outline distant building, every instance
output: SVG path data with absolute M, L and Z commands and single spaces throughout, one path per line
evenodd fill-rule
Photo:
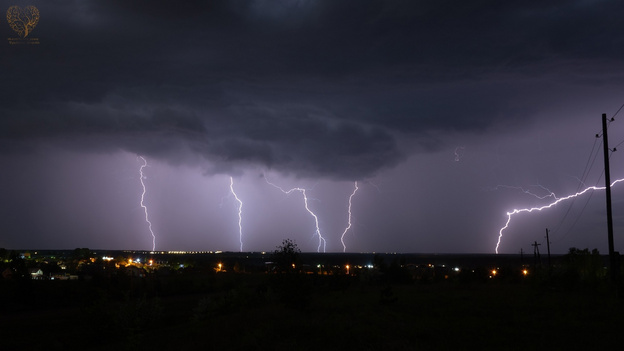
M 34 268 L 29 270 L 32 279 L 36 280 L 40 280 L 43 279 L 43 271 L 39 268 Z
M 52 274 L 51 280 L 69 280 L 69 275 L 64 273 L 60 274 L 58 273 L 53 275 Z

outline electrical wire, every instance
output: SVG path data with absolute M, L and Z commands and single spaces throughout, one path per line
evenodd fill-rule
M 595 140 L 584 170 L 576 190 L 576 192 L 579 192 L 582 186 L 585 184 L 591 170 L 599 153 L 600 148 L 599 146 L 602 145 L 602 141 L 598 142 L 598 137 Z M 577 198 L 575 196 L 571 201 L 564 215 L 559 222 L 551 232 L 553 235 L 557 233 L 570 213 L 573 206 Z M 599 144 L 598 147 L 595 146 Z

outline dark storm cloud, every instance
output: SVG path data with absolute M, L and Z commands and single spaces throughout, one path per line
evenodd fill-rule
M 527 122 L 538 107 L 541 83 L 572 75 L 580 68 L 589 76 L 617 66 L 623 53 L 621 34 L 624 24 L 618 17 L 624 5 L 608 1 L 399 1 L 364 0 L 340 1 L 235 0 L 178 2 L 153 1 L 40 1 L 41 20 L 34 33 L 42 40 L 37 47 L 8 47 L 1 53 L 5 85 L 0 96 L 0 150 L 11 151 L 40 142 L 61 143 L 73 148 L 99 150 L 123 149 L 178 163 L 209 163 L 209 171 L 222 172 L 250 163 L 301 176 L 321 176 L 340 179 L 363 178 L 398 163 L 414 150 L 403 150 L 398 140 L 407 137 L 422 141 L 423 149 L 435 149 L 436 141 L 427 140 L 430 131 L 483 131 L 503 123 L 511 125 Z

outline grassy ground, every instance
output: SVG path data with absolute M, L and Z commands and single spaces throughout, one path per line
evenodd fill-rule
M 217 350 L 400 350 L 495 349 L 499 350 L 542 349 L 594 349 L 623 344 L 624 301 L 616 298 L 611 290 L 593 287 L 554 289 L 547 285 L 528 282 L 486 282 L 462 284 L 456 282 L 393 284 L 363 282 L 354 277 L 329 277 L 254 275 L 232 274 L 144 283 L 131 282 L 131 289 L 122 294 L 113 294 L 105 284 L 88 282 L 64 292 L 57 292 L 54 299 L 63 302 L 56 308 L 48 303 L 33 308 L 21 307 L 3 313 L 1 324 L 3 339 L 0 349 L 32 348 L 37 349 L 133 350 L 137 349 L 158 350 L 186 349 Z M 61 297 L 69 295 L 76 301 L 74 305 Z M 1 286 L 7 298 L 11 287 Z M 30 292 L 30 298 L 43 297 L 36 292 Z
M 501 349 L 578 349 L 621 344 L 622 316 L 622 303 L 592 294 L 548 292 L 537 294 L 529 288 L 514 286 L 480 286 L 468 288 L 459 288 L 444 286 L 396 286 L 389 288 L 393 298 L 385 302 L 379 302 L 387 287 L 352 287 L 344 291 L 329 291 L 310 296 L 308 304 L 295 308 L 279 303 L 270 303 L 254 307 L 238 308 L 213 314 L 204 320 L 179 325 L 168 340 L 170 348 L 176 345 L 195 346 L 216 350 L 235 346 L 240 349 L 305 350 L 382 350 Z M 147 339 L 159 340 L 156 332 L 144 334 Z M 150 345 L 155 347 L 163 344 L 156 342 Z

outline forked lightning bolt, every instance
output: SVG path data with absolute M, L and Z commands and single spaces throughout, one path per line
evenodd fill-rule
M 566 200 L 577 197 L 586 193 L 592 190 L 605 190 L 607 187 L 590 186 L 581 191 L 571 195 L 564 197 L 558 198 L 554 201 L 549 204 L 539 207 L 515 209 L 512 211 L 506 213 L 508 218 L 505 225 L 499 230 L 498 242 L 497 242 L 495 251 L 498 255 L 498 249 L 503 235 L 503 231 L 508 228 L 510 222 L 513 215 L 525 212 L 530 213 L 536 211 L 541 211 L 552 207 Z M 611 183 L 611 187 L 618 183 L 624 181 L 624 179 L 618 179 Z
M 304 201 L 304 206 L 307 211 L 314 219 L 316 228 L 315 235 L 317 235 L 319 239 L 319 244 L 317 248 L 317 252 L 320 252 L 321 247 L 323 247 L 323 252 L 325 252 L 326 246 L 326 240 L 322 235 L 320 231 L 319 222 L 317 215 L 312 211 L 310 209 L 308 205 L 308 199 L 306 193 L 306 189 L 297 187 L 289 190 L 285 190 L 277 185 L 270 182 L 268 180 L 266 177 L 264 177 L 265 181 L 270 185 L 278 189 L 284 193 L 289 194 L 293 192 L 293 191 L 297 191 L 301 193 L 303 197 Z
M 143 165 L 140 168 L 140 180 L 143 190 L 141 197 L 140 205 L 144 209 L 145 215 L 145 219 L 148 224 L 148 227 L 152 237 L 152 244 L 153 242 L 152 251 L 156 250 L 155 249 L 155 242 L 156 238 L 154 233 L 152 229 L 152 224 L 149 219 L 148 214 L 147 208 L 144 204 L 144 197 L 146 193 L 146 187 L 144 181 L 146 178 L 143 173 L 143 169 L 147 166 L 147 162 L 145 158 L 141 156 L 138 157 L 143 161 Z
M 238 221 L 239 233 L 240 251 L 242 252 L 243 248 L 242 231 L 242 209 L 243 203 L 238 197 L 234 190 L 233 185 L 233 179 L 234 178 L 230 177 L 230 190 L 233 195 L 238 203 L 239 203 L 238 210 L 238 216 L 239 220 Z
M 344 238 L 349 229 L 351 228 L 352 224 L 351 219 L 352 215 L 351 211 L 352 203 L 352 199 L 354 195 L 355 195 L 359 188 L 358 187 L 357 181 L 355 181 L 354 185 L 354 189 L 353 191 L 349 197 L 348 206 L 348 224 L 344 231 L 343 232 L 341 238 L 341 242 L 343 246 L 343 252 L 346 252 L 346 246 L 344 242 Z

